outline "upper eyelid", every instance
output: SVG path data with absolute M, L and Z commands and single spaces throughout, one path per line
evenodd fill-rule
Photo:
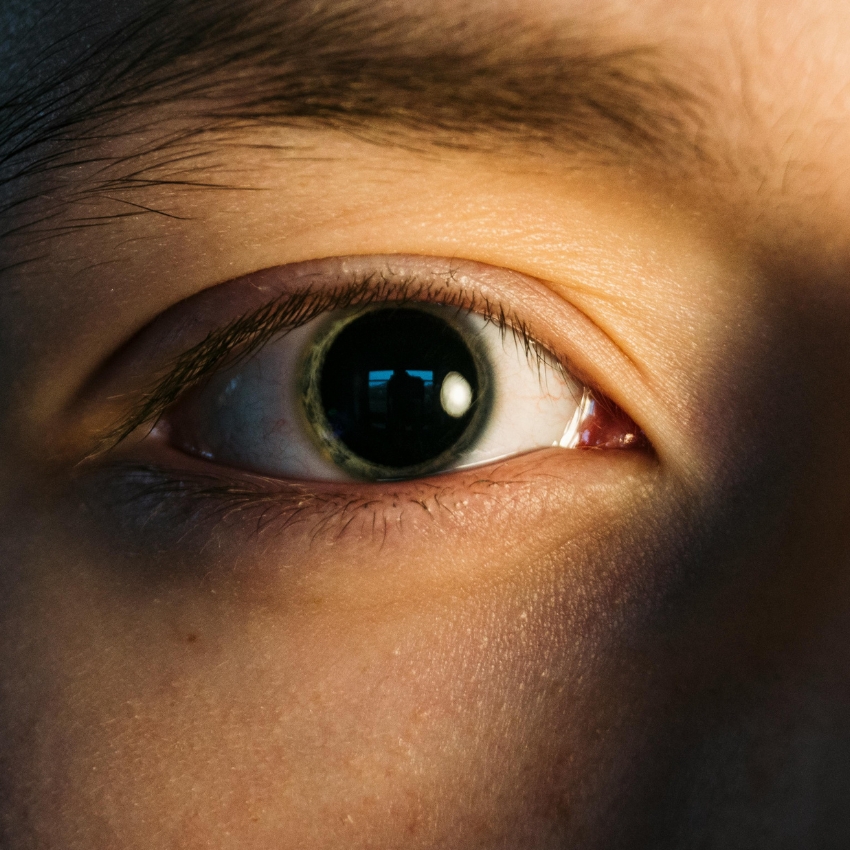
M 181 352 L 160 372 L 160 377 L 139 393 L 127 414 L 100 437 L 94 455 L 111 449 L 144 424 L 153 423 L 185 393 L 238 357 L 247 357 L 283 331 L 294 329 L 330 310 L 391 301 L 400 303 L 425 300 L 482 315 L 506 330 L 512 331 L 523 344 L 527 355 L 540 361 L 549 352 L 536 338 L 516 311 L 500 301 L 494 301 L 472 288 L 449 284 L 455 278 L 450 267 L 444 274 L 393 276 L 386 273 L 373 272 L 351 278 L 345 283 L 327 287 L 308 286 L 300 290 L 285 292 L 208 333 L 201 341 Z M 554 362 L 563 369 L 571 372 L 561 358 L 553 357 Z

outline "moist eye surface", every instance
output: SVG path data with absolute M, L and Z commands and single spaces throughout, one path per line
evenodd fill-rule
M 304 364 L 302 395 L 306 417 L 320 444 L 335 462 L 354 475 L 365 477 L 403 477 L 437 471 L 450 463 L 468 445 L 476 439 L 492 405 L 492 384 L 485 359 L 473 334 L 452 311 L 405 306 L 390 306 L 370 309 L 332 323 L 311 350 Z

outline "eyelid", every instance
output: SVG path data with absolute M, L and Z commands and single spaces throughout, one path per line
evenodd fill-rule
M 398 255 L 383 255 L 325 259 L 267 269 L 217 285 L 174 306 L 152 322 L 114 356 L 92 383 L 81 404 L 91 409 L 88 458 L 109 450 L 146 423 L 151 429 L 163 412 L 187 391 L 237 356 L 244 356 L 287 329 L 296 327 L 329 308 L 392 300 L 422 300 L 476 312 L 517 333 L 531 355 L 537 349 L 550 353 L 571 376 L 595 389 L 605 368 L 591 350 L 607 339 L 592 322 L 539 281 L 513 271 L 464 260 Z M 608 340 L 608 361 L 619 353 Z M 522 315 L 512 304 L 522 304 Z M 611 396 L 603 385 L 602 395 Z

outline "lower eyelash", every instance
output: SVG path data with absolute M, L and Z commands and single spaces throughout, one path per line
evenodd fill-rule
M 113 477 L 118 497 L 114 505 L 123 512 L 131 511 L 134 522 L 141 528 L 164 523 L 171 528 L 179 528 L 188 533 L 194 528 L 201 526 L 208 530 L 216 525 L 237 520 L 251 520 L 247 524 L 258 534 L 273 526 L 283 530 L 297 523 L 331 517 L 346 509 L 346 500 L 334 494 L 323 495 L 298 486 L 275 481 L 273 487 L 251 486 L 222 476 L 168 469 L 146 464 L 119 463 L 104 470 Z
M 380 485 L 383 492 L 357 495 L 338 489 L 308 487 L 300 483 L 263 478 L 251 483 L 216 474 L 171 469 L 144 463 L 118 462 L 101 466 L 96 472 L 86 474 L 94 494 L 91 499 L 102 503 L 107 493 L 111 525 L 115 527 L 115 513 L 119 514 L 118 533 L 135 538 L 156 539 L 157 548 L 164 550 L 197 534 L 209 540 L 218 526 L 240 526 L 248 536 L 282 533 L 301 524 L 309 541 L 341 539 L 349 532 L 382 544 L 393 527 L 400 529 L 409 510 L 432 520 L 453 512 L 452 503 L 488 493 L 493 487 L 525 483 L 519 478 L 500 480 L 483 474 L 467 475 L 460 481 L 445 481 L 440 477 L 406 482 L 405 491 Z

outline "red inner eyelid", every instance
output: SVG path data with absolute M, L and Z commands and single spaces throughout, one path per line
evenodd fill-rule
M 625 412 L 609 399 L 592 395 L 586 414 L 579 424 L 576 448 L 624 449 L 633 450 L 645 450 L 649 448 L 649 442 L 645 434 Z

